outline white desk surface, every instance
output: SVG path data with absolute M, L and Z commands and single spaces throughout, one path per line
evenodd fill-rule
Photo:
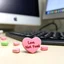
M 9 38 L 7 38 L 8 43 L 9 41 L 9 46 L 4 47 L 0 45 L 0 64 L 64 64 L 64 46 L 49 46 L 48 44 L 48 51 L 42 51 L 38 50 L 38 52 L 34 54 L 30 54 L 25 51 L 22 45 L 18 46 L 19 47 L 21 48 L 21 52 L 17 54 L 13 53 L 12 52 L 13 47 L 14 49 L 13 42 L 17 41 L 15 42 L 19 42 L 19 41 Z M 21 45 L 21 42 L 20 43 Z

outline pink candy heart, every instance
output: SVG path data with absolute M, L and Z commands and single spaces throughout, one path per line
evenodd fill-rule
M 31 52 L 29 53 L 34 53 L 40 48 L 41 42 L 40 38 L 36 37 L 32 38 L 33 39 L 29 38 L 24 38 L 22 42 L 22 44 L 26 51 Z

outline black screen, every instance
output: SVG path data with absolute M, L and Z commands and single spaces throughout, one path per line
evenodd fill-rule
M 8 13 L 17 14 L 25 15 L 34 16 L 39 16 L 39 11 L 38 4 L 38 0 L 0 0 L 0 12 Z

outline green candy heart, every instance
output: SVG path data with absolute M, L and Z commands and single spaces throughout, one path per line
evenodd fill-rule
M 4 46 L 8 46 L 8 42 L 6 41 L 2 42 L 1 41 L 1 45 Z

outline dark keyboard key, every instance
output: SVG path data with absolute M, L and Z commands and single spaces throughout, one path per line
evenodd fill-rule
M 53 32 L 48 32 L 50 33 L 47 33 L 44 37 L 49 39 L 53 34 Z
M 46 32 L 41 32 L 40 34 L 36 35 L 38 37 L 43 36 L 48 33 Z
M 53 39 L 60 39 L 61 37 L 61 36 L 60 32 L 54 32 L 52 36 L 52 37 L 49 38 Z

